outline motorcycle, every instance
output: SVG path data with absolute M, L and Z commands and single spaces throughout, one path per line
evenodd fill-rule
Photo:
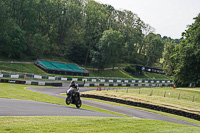
M 67 90 L 66 104 L 68 105 L 72 104 L 71 103 L 76 105 L 77 108 L 80 108 L 82 104 L 82 102 L 80 98 L 79 88 L 76 89 L 72 87 L 69 87 L 71 88 Z

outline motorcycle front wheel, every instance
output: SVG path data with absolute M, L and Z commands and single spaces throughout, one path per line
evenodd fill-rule
M 71 102 L 71 98 L 72 97 L 68 96 L 66 98 L 66 103 L 68 106 Z
M 81 99 L 80 101 L 79 99 L 76 104 L 76 107 L 79 108 L 81 107 L 82 103 Z

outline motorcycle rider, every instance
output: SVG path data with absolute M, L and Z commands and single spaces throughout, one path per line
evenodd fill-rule
M 79 96 L 78 87 L 76 83 L 75 85 L 75 81 L 71 80 L 73 81 L 70 82 L 69 91 L 72 90 L 76 93 L 77 93 L 79 97 L 81 96 Z
M 70 87 L 71 89 L 71 87 L 77 90 L 77 84 L 76 86 L 75 81 L 72 80 L 70 83 L 69 89 Z

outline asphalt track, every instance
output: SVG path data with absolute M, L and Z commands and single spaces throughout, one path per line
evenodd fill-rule
M 31 101 L 26 100 L 8 99 L 1 99 L 0 97 L 0 116 L 89 116 L 108 117 L 119 117 L 114 115 L 104 113 L 87 110 L 74 108 L 72 107 L 54 104 L 45 103 L 41 102 Z
M 108 117 L 120 117 L 114 115 L 98 112 L 87 110 L 81 109 L 77 109 L 74 104 L 74 108 L 68 106 L 58 105 L 46 103 L 31 101 L 22 100 L 10 99 L 4 99 L 0 98 L 0 116 L 87 116 Z M 165 121 L 182 124 L 196 126 L 200 126 L 191 123 L 172 118 L 157 114 L 149 112 L 131 108 L 114 105 L 88 100 L 82 99 L 83 104 L 96 107 L 107 110 L 123 114 L 134 117 L 134 118 L 149 119 L 164 121 Z M 67 89 L 65 88 L 67 87 L 29 87 L 25 89 L 53 96 L 58 97 L 65 99 L 67 97 L 58 95 L 61 93 L 65 93 Z M 80 92 L 89 91 L 89 90 L 93 90 L 96 88 L 80 88 Z

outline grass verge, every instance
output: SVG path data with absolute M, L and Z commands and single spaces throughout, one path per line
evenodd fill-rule
M 168 133 L 166 132 L 172 133 L 170 132 L 183 133 L 198 133 L 200 129 L 199 127 L 190 126 L 178 124 L 167 122 L 151 120 L 138 119 L 126 118 L 127 119 L 121 118 L 107 118 L 87 117 L 2 117 L 0 120 L 1 125 L 0 126 L 0 132 L 13 132 L 17 133 L 30 132 L 30 133 L 35 132 L 57 132 L 61 133 L 63 132 L 72 133 L 70 132 L 77 133 L 96 132 L 107 133 L 132 132 L 139 133 L 143 132 L 150 133 L 154 132 L 155 133 L 163 132 Z

